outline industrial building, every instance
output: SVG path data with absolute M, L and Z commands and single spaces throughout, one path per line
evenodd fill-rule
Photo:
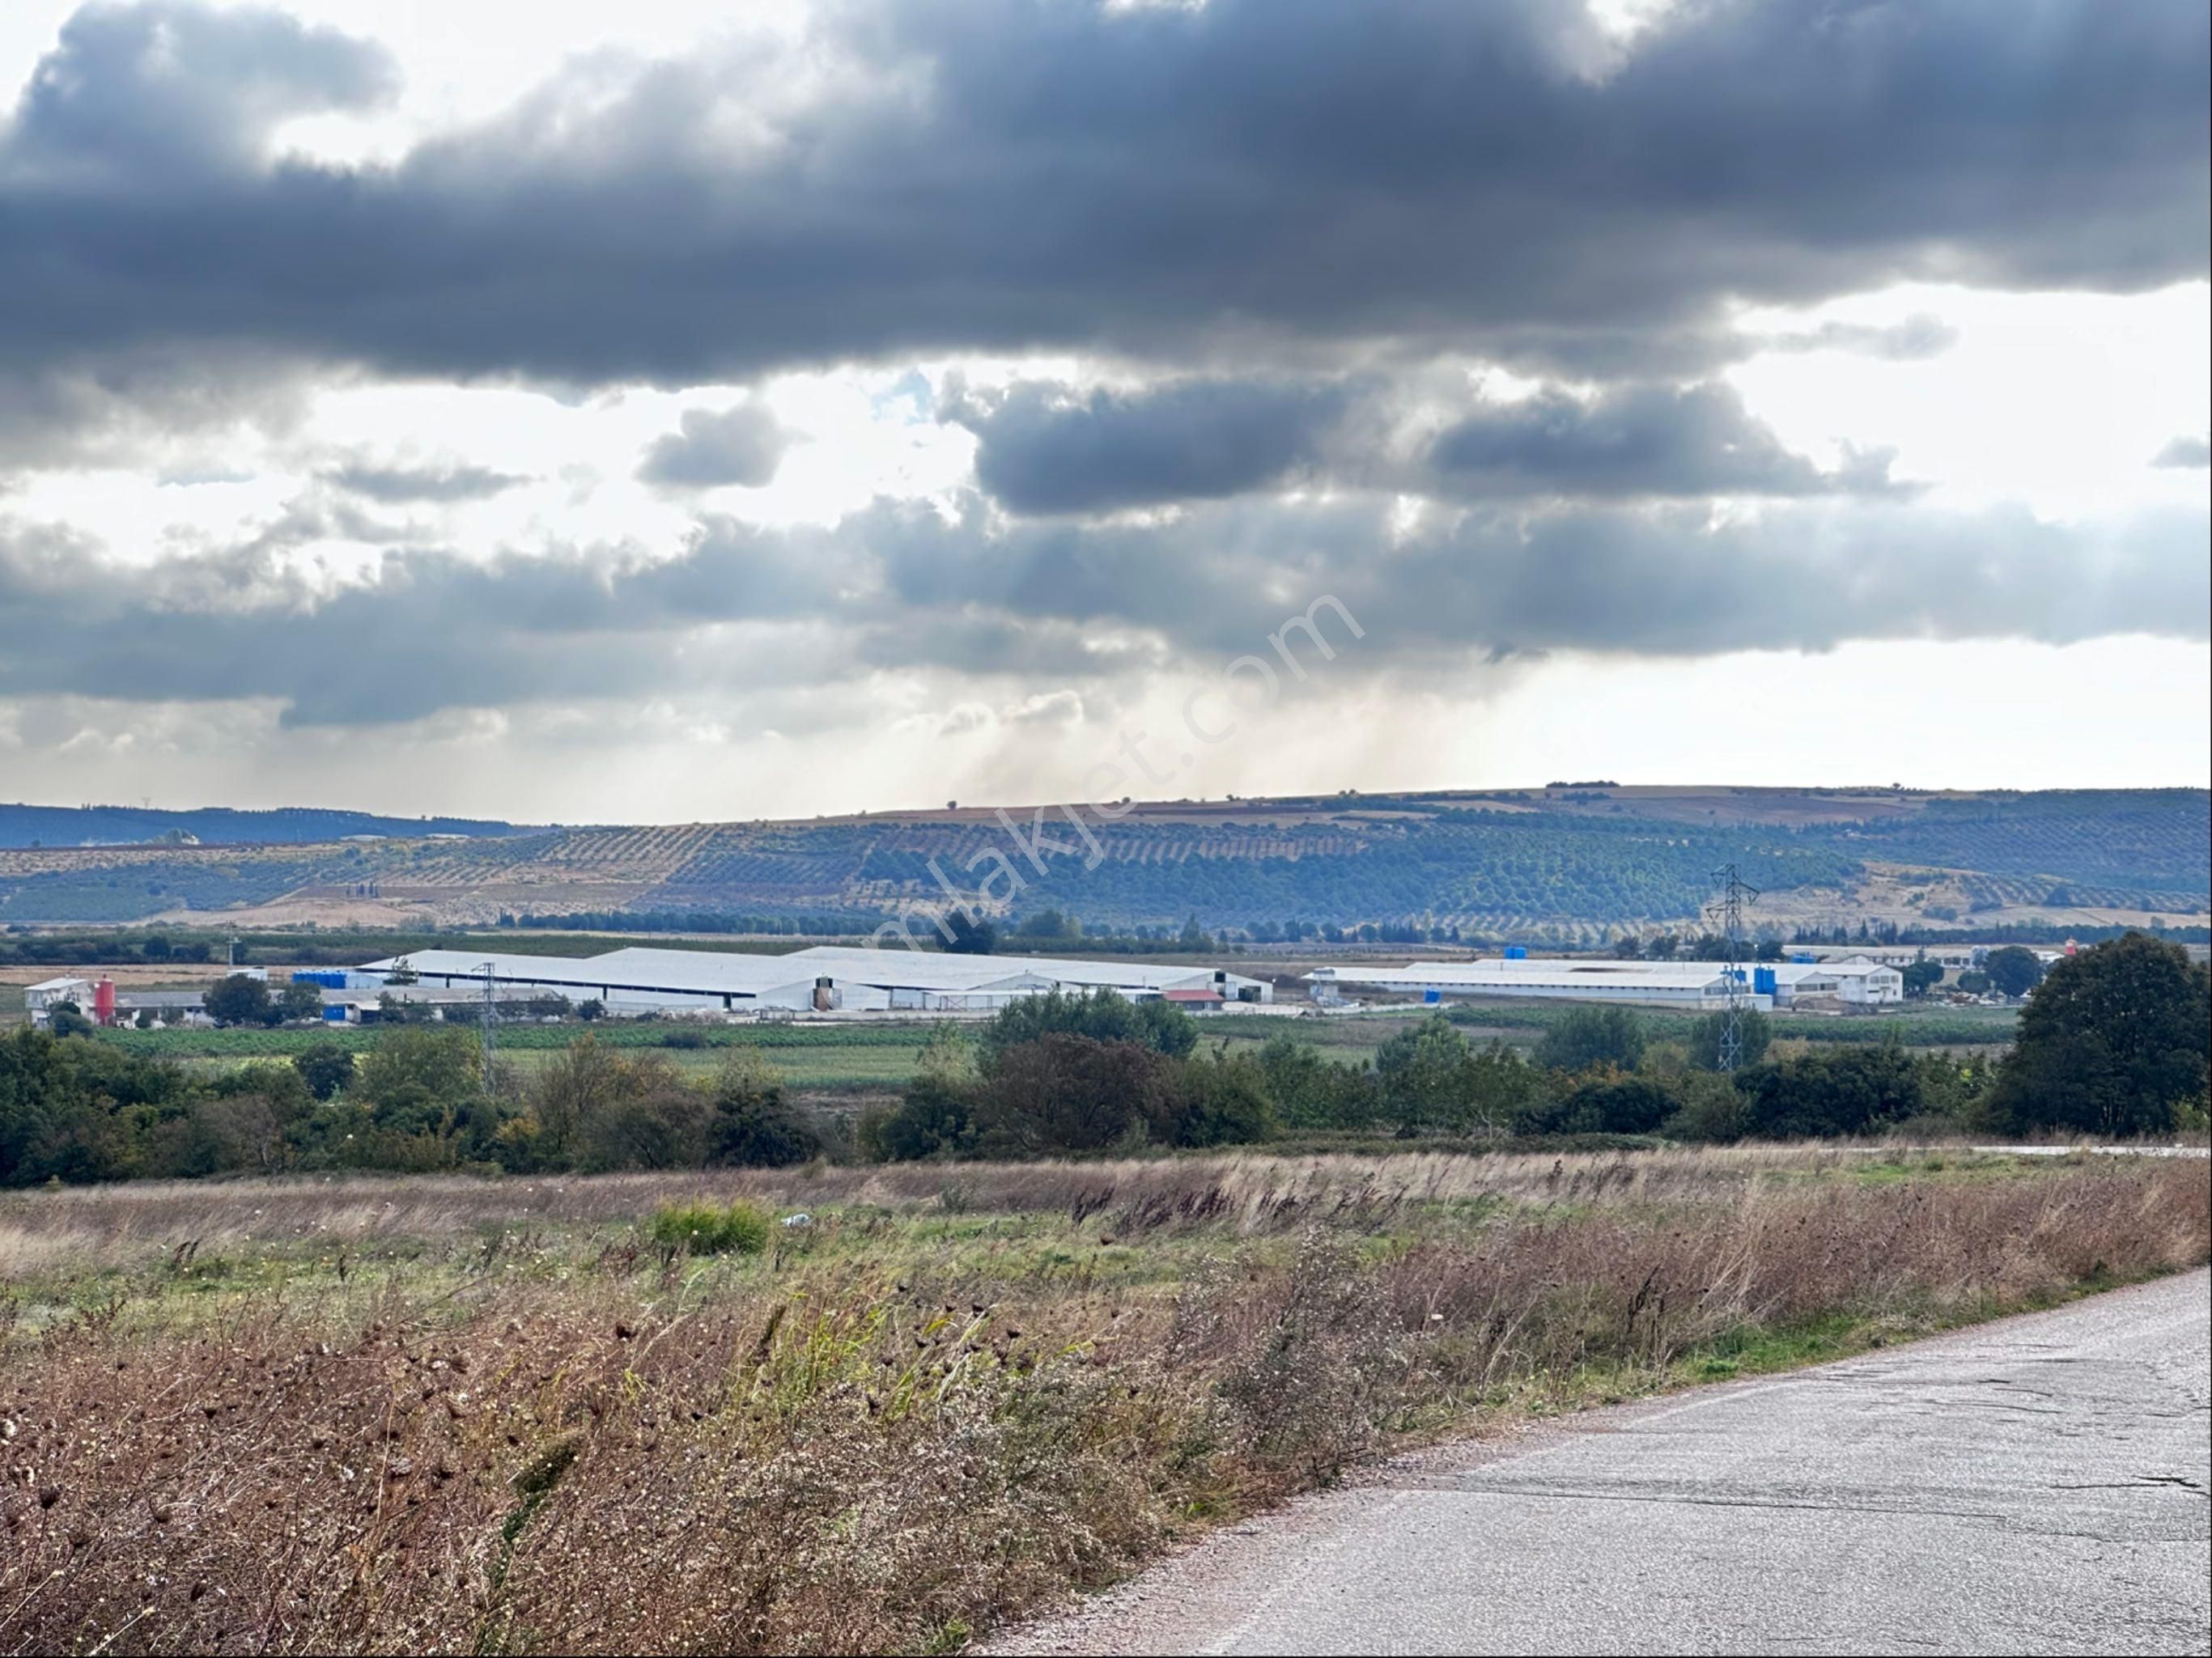
M 1725 1005 L 1729 987 L 1719 964 L 1515 958 L 1460 962 L 1415 962 L 1403 968 L 1321 967 L 1304 975 L 1317 1001 L 1337 999 L 1345 988 L 1417 997 L 1428 1001 L 1479 997 L 1565 1000 L 1707 1011 Z M 1775 1005 L 1772 991 L 1754 991 L 1747 985 L 1741 991 L 1741 1005 L 1764 1010 Z
M 1415 962 L 1403 968 L 1321 967 L 1304 975 L 1316 1000 L 1336 1000 L 1346 989 L 1416 997 L 1430 1001 L 1477 997 L 1565 1000 L 1708 1011 L 1726 1005 L 1732 987 L 1723 964 L 1708 962 L 1668 962 L 1512 957 L 1461 962 Z M 1875 1006 L 1903 1000 L 1903 977 L 1896 969 L 1869 962 L 1747 965 L 1735 987 L 1741 1005 L 1755 1009 Z
M 780 955 L 631 947 L 582 958 L 432 950 L 368 963 L 360 972 L 382 976 L 405 970 L 421 985 L 443 989 L 483 986 L 488 977 L 502 996 L 559 995 L 573 1002 L 595 999 L 614 1014 L 875 1011 L 990 1011 L 1024 997 L 1055 990 L 1080 991 L 1109 988 L 1133 999 L 1163 999 L 1195 1008 L 1272 1000 L 1271 984 L 1215 969 L 1133 962 L 927 953 L 902 949 L 819 946 Z

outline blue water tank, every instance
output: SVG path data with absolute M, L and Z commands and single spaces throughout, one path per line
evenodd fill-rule
M 1755 993 L 1776 994 L 1778 990 L 1777 975 L 1771 967 L 1758 967 L 1753 969 L 1753 987 Z
M 1435 1004 L 1441 1002 L 1441 991 L 1433 987 L 1430 987 L 1424 990 L 1424 1003 Z
M 296 970 L 291 975 L 292 981 L 297 983 L 310 983 L 323 988 L 343 989 L 347 987 L 347 972 L 342 969 L 331 969 Z
M 1506 945 L 1504 951 L 1504 958 L 1513 960 L 1526 959 L 1528 955 L 1528 948 L 1523 945 Z

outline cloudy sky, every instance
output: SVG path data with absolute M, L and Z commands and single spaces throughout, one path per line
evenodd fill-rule
M 2203 0 L 1707 1 L 1408 0 L 823 0 L 742 8 L 688 0 L 5 3 L 0 20 L 0 799 L 331 805 L 578 822 L 754 817 L 971 801 L 1621 780 L 2204 785 L 2212 775 L 2208 614 L 2208 13 Z M 1286 635 L 1302 678 L 1267 642 L 1310 609 L 1335 656 Z

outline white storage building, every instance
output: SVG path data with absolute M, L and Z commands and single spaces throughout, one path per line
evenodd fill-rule
M 1557 999 L 1711 1011 L 1725 1005 L 1729 987 L 1719 963 L 1562 959 L 1488 958 L 1465 962 L 1416 962 L 1403 968 L 1322 967 L 1304 975 L 1318 999 L 1346 987 L 1421 996 L 1428 999 L 1472 997 Z M 1775 1005 L 1773 993 L 1753 990 L 1747 981 L 1740 991 L 1742 1005 L 1764 1010 Z
M 574 1001 L 598 999 L 611 1012 L 889 1011 L 988 1011 L 1020 998 L 1052 991 L 1111 988 L 1133 999 L 1161 998 L 1194 1006 L 1270 1001 L 1273 987 L 1265 981 L 1212 969 L 1134 962 L 946 954 L 894 948 L 819 946 L 781 955 L 631 947 L 582 958 L 435 950 L 370 963 L 362 971 L 386 975 L 405 965 L 422 985 L 443 988 L 483 985 L 488 975 L 505 995 L 558 994 Z

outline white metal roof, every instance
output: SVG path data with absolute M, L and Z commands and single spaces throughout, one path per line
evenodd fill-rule
M 998 955 L 970 956 L 886 947 L 817 946 L 781 955 L 680 950 L 636 946 L 584 958 L 443 950 L 422 950 L 366 964 L 364 971 L 389 972 L 404 959 L 417 975 L 479 979 L 488 961 L 496 979 L 595 988 L 602 987 L 681 993 L 755 995 L 825 978 L 876 987 L 963 993 L 1037 989 L 1054 984 L 1149 992 L 1212 987 L 1213 969 L 1131 961 L 1097 961 Z M 1258 982 L 1230 974 L 1231 985 Z
M 1611 960 L 1486 958 L 1465 962 L 1417 962 L 1399 969 L 1349 967 L 1317 969 L 1305 977 L 1340 983 L 1382 987 L 1460 986 L 1476 987 L 1543 987 L 1696 988 L 1721 981 L 1721 964 L 1705 962 L 1682 963 Z
M 1205 987 L 1214 983 L 1213 969 L 1129 961 L 1105 961 L 999 955 L 968 956 L 915 950 L 896 945 L 879 949 L 848 946 L 816 946 L 797 952 L 787 960 L 820 963 L 819 971 L 836 977 L 882 987 L 975 991 L 994 988 L 1003 981 L 1027 978 L 1069 985 L 1150 990 Z

